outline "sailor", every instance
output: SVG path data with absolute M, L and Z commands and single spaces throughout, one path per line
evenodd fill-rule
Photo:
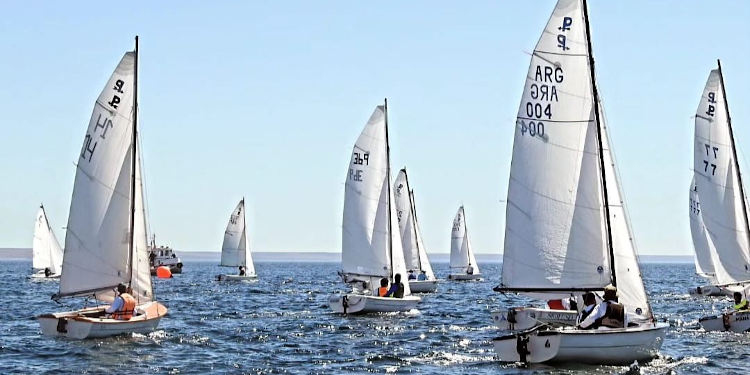
M 622 328 L 626 327 L 624 306 L 618 302 L 616 287 L 610 284 L 605 287 L 604 292 L 603 301 L 594 308 L 594 310 L 577 326 L 583 329 L 597 328 L 603 326 L 613 328 Z
M 579 324 L 585 320 L 589 316 L 596 306 L 596 301 L 595 294 L 591 292 L 586 292 L 582 297 L 584 306 L 579 315 L 577 321 Z
M 398 272 L 394 278 L 394 283 L 392 283 L 390 288 L 386 296 L 390 297 L 399 298 L 403 298 L 405 289 L 404 285 L 401 281 L 401 276 Z
M 110 307 L 105 310 L 106 313 L 110 314 L 111 318 L 119 320 L 129 320 L 134 314 L 136 304 L 136 300 L 132 295 L 128 293 L 128 288 L 125 284 L 121 283 L 117 286 L 117 291 L 119 294 L 114 300 Z
M 50 277 L 52 273 L 49 267 L 46 267 L 44 270 L 45 277 L 49 278 Z
M 735 311 L 747 310 L 750 309 L 750 306 L 747 299 L 743 299 L 742 293 L 738 292 L 734 292 L 733 295 L 735 305 L 733 306 Z
M 386 297 L 388 293 L 388 282 L 387 278 L 381 278 L 380 283 L 380 287 L 378 290 L 378 296 L 381 297 Z
M 408 280 L 416 280 L 417 278 L 417 276 L 415 275 L 413 270 L 409 270 L 408 273 Z
M 419 281 L 423 281 L 427 280 L 427 276 L 425 271 L 423 269 L 419 275 L 418 274 L 417 280 Z
M 245 276 L 245 267 L 243 266 L 239 266 L 239 276 Z
M 469 265 L 468 266 L 466 270 L 466 273 L 469 275 L 473 275 L 474 270 L 473 266 Z

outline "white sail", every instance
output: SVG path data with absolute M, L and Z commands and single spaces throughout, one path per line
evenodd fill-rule
M 559 0 L 533 52 L 516 123 L 508 195 L 502 279 L 503 288 L 562 290 L 586 288 L 600 289 L 612 281 L 606 241 L 596 125 L 593 107 L 593 90 L 591 82 L 582 5 L 580 0 Z
M 424 270 L 428 279 L 433 279 L 434 275 L 426 253 L 417 221 L 413 198 L 413 191 L 411 190 L 405 168 L 401 169 L 394 183 L 394 195 L 401 239 L 405 262 L 407 270 L 413 270 L 419 273 Z
M 450 268 L 452 273 L 465 273 L 470 265 L 473 269 L 473 274 L 481 274 L 471 247 L 466 223 L 464 207 L 462 205 L 458 210 L 453 222 L 451 234 Z
M 36 217 L 32 251 L 32 268 L 37 269 L 42 269 L 49 268 L 52 274 L 59 274 L 61 270 L 63 251 L 49 223 L 43 206 L 40 206 Z
M 133 275 L 130 286 L 133 288 L 133 293 L 139 304 L 151 301 L 153 297 L 152 292 L 148 244 L 148 229 L 144 193 L 144 183 L 142 172 L 142 167 L 141 152 L 136 148 L 137 161 L 136 159 L 135 192 L 134 234 L 133 238 L 134 254 L 132 271 Z
M 128 52 L 123 57 L 96 101 L 78 161 L 65 241 L 65 249 L 59 296 L 84 295 L 96 294 L 105 301 L 113 298 L 112 288 L 121 283 L 129 283 L 131 279 L 130 235 L 132 166 L 133 156 L 132 152 L 135 60 L 135 52 Z M 141 266 L 141 249 L 145 249 L 145 238 L 135 238 L 133 262 Z M 134 291 L 139 300 L 153 297 L 150 288 Z M 135 213 L 136 232 L 146 232 L 137 228 L 146 222 Z M 140 273 L 134 276 L 134 287 L 138 286 L 140 277 Z M 143 281 L 140 285 L 145 288 L 147 283 Z
M 419 224 L 418 216 L 416 214 L 416 205 L 413 190 L 410 190 L 411 199 L 412 207 L 412 214 L 414 218 L 414 222 L 416 233 L 417 242 L 417 246 L 419 251 L 420 269 L 425 272 L 428 280 L 436 279 L 428 257 L 426 251 L 426 246 L 424 245 L 422 233 Z
M 255 275 L 255 270 L 250 251 L 249 242 L 246 226 L 246 217 L 244 197 L 238 204 L 230 216 L 225 232 L 222 246 L 221 261 L 220 266 L 237 267 L 244 266 L 247 276 Z
M 387 142 L 386 115 L 384 106 L 377 106 L 356 142 L 354 146 L 345 184 L 345 194 L 342 231 L 342 267 L 345 274 L 368 280 L 374 291 L 379 286 L 378 279 L 382 277 L 390 278 L 397 273 L 402 274 L 402 279 L 406 281 L 406 269 L 400 236 L 396 210 L 393 191 L 390 189 Z M 406 289 L 405 295 L 410 293 L 408 283 L 404 282 Z
M 717 280 L 721 284 L 750 280 L 750 247 L 748 241 L 748 228 L 743 199 L 743 187 L 740 182 L 740 173 L 735 155 L 725 97 L 719 70 L 711 70 L 695 116 L 694 173 L 695 186 L 699 197 L 702 219 L 716 255 L 713 264 Z
M 689 201 L 689 210 L 690 226 L 695 254 L 695 261 L 696 273 L 701 276 L 715 282 L 715 276 L 712 255 L 715 251 L 705 226 L 702 218 L 700 200 L 694 176 L 690 186 Z

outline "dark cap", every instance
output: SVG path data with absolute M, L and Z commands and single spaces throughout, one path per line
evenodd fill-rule
M 127 292 L 127 287 L 124 283 L 120 283 L 119 285 L 118 283 L 117 289 L 118 293 L 122 294 Z

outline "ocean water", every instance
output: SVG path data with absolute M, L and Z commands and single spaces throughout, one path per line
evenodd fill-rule
M 17 373 L 160 373 L 183 374 L 225 373 L 234 374 L 422 373 L 431 374 L 610 374 L 635 373 L 724 374 L 745 372 L 750 359 L 750 334 L 706 333 L 699 329 L 697 319 L 704 314 L 716 313 L 730 305 L 728 300 L 690 297 L 685 290 L 701 281 L 690 264 L 647 264 L 643 266 L 644 278 L 657 319 L 668 321 L 671 325 L 660 357 L 636 368 L 576 365 L 556 366 L 535 365 L 528 367 L 495 361 L 491 339 L 499 334 L 491 323 L 490 310 L 530 302 L 522 297 L 498 294 L 490 291 L 499 281 L 499 264 L 480 265 L 486 278 L 483 282 L 441 282 L 438 293 L 425 295 L 418 311 L 364 316 L 344 316 L 331 313 L 326 302 L 330 293 L 344 288 L 336 275 L 337 263 L 260 263 L 256 265 L 259 279 L 253 282 L 221 283 L 213 281 L 216 275 L 228 270 L 209 263 L 186 263 L 185 273 L 168 280 L 155 280 L 155 294 L 170 310 L 157 331 L 147 335 L 133 335 L 84 341 L 42 337 L 34 317 L 38 314 L 82 307 L 82 300 L 70 300 L 58 305 L 48 297 L 57 290 L 57 282 L 28 280 L 30 262 L 2 261 L 0 265 L 0 374 Z M 438 278 L 447 274 L 447 264 L 435 264 Z

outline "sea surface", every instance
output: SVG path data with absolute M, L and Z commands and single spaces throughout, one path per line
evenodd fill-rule
M 216 274 L 229 271 L 210 263 L 187 262 L 183 273 L 171 279 L 154 281 L 156 297 L 170 309 L 157 331 L 147 335 L 130 335 L 104 339 L 76 340 L 42 337 L 34 316 L 38 314 L 82 307 L 83 300 L 67 300 L 58 305 L 49 298 L 57 289 L 57 282 L 29 280 L 30 261 L 1 261 L 0 270 L 0 374 L 18 373 L 205 374 L 209 373 L 254 374 L 403 373 L 449 374 L 638 374 L 727 374 L 746 373 L 750 364 L 750 334 L 707 333 L 698 328 L 697 319 L 702 315 L 719 312 L 731 304 L 728 300 L 717 298 L 693 298 L 686 293 L 687 288 L 701 283 L 691 264 L 644 264 L 642 270 L 656 317 L 671 324 L 659 358 L 635 368 L 576 365 L 559 366 L 502 364 L 495 360 L 491 339 L 499 334 L 491 323 L 490 310 L 532 302 L 522 297 L 495 293 L 490 289 L 499 283 L 500 264 L 479 264 L 486 279 L 482 282 L 441 282 L 438 293 L 425 295 L 418 311 L 362 316 L 346 316 L 330 313 L 326 299 L 332 292 L 345 289 L 336 274 L 338 263 L 257 263 L 258 281 L 249 282 L 221 283 L 214 281 Z M 443 278 L 447 275 L 447 264 L 434 264 L 438 277 Z

